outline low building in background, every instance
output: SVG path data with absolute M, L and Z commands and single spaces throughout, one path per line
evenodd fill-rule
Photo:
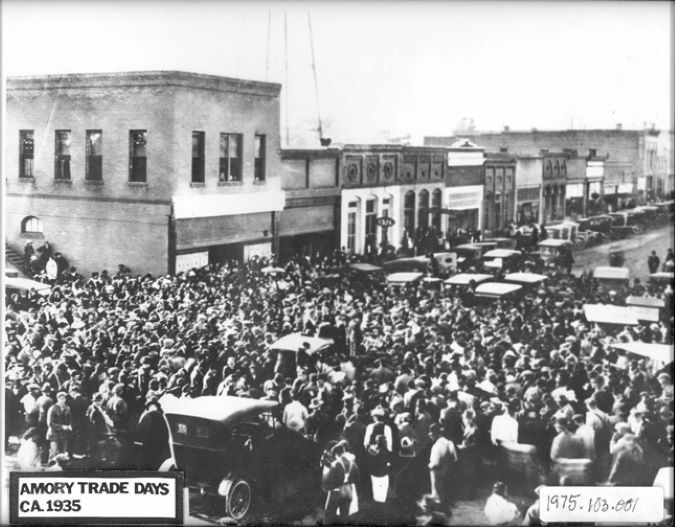
M 281 149 L 281 184 L 286 196 L 284 210 L 280 213 L 279 236 L 279 256 L 283 260 L 293 255 L 307 256 L 327 253 L 339 248 L 338 234 L 340 230 L 340 198 L 339 175 L 340 149 L 334 148 L 325 149 Z

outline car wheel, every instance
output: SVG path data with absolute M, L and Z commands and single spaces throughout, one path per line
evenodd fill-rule
M 230 488 L 226 500 L 226 512 L 231 518 L 237 521 L 241 521 L 249 512 L 251 508 L 252 498 L 252 491 L 250 485 L 244 480 L 239 479 L 235 481 Z

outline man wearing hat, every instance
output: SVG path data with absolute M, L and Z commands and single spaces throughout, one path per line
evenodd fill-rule
M 38 403 L 41 393 L 39 384 L 34 383 L 30 383 L 27 388 L 27 393 L 21 398 L 20 402 L 23 407 L 26 425 L 30 428 L 37 426 L 39 421 L 40 409 Z
M 449 512 L 450 499 L 449 492 L 450 483 L 449 479 L 456 464 L 458 459 L 456 449 L 454 443 L 443 436 L 443 430 L 440 424 L 436 423 L 432 423 L 429 429 L 429 437 L 432 443 L 428 467 L 430 472 L 431 493 L 434 499 L 440 503 L 444 511 Z
M 366 428 L 364 439 L 364 446 L 367 450 L 374 442 L 377 435 L 382 435 L 386 438 L 387 448 L 390 452 L 393 451 L 393 432 L 391 426 L 385 422 L 386 411 L 381 405 L 379 405 L 370 412 L 374 422 L 369 424 Z
M 55 405 L 50 406 L 47 417 L 48 429 L 46 438 L 50 443 L 49 457 L 50 461 L 54 459 L 57 454 L 69 454 L 69 442 L 71 431 L 71 411 L 67 404 L 67 392 L 59 391 L 56 396 L 57 400 Z

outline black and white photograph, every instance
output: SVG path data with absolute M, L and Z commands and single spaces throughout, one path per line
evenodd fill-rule
M 674 1 L 450 2 L 160 0 L 1 0 L 3 293 L 0 524 L 54 522 L 213 525 L 436 525 L 673 524 L 674 328 Z

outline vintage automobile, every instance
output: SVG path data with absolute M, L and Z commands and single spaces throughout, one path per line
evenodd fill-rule
M 612 223 L 612 229 L 616 236 L 619 238 L 625 237 L 631 234 L 636 234 L 641 232 L 644 230 L 643 219 L 644 215 L 642 212 L 632 209 L 616 212 L 607 213 L 613 218 Z
M 462 272 L 467 270 L 472 267 L 478 268 L 480 265 L 482 256 L 485 252 L 482 247 L 475 244 L 463 244 L 453 248 L 451 250 L 457 254 L 457 269 Z
M 639 325 L 638 317 L 627 307 L 607 304 L 584 304 L 583 307 L 585 317 L 587 321 L 599 324 L 613 326 Z
M 379 266 L 364 262 L 357 262 L 349 265 L 347 269 L 347 274 L 349 278 L 358 282 L 373 283 L 381 282 L 381 280 L 383 273 L 383 268 Z
M 666 302 L 662 299 L 653 297 L 633 296 L 632 295 L 626 298 L 626 306 L 632 311 L 633 311 L 639 320 L 649 322 L 658 322 L 661 320 L 661 316 L 666 307 Z
M 496 243 L 495 248 L 500 249 L 516 249 L 516 242 L 515 238 L 500 237 L 498 238 L 490 238 L 486 239 L 482 242 L 478 242 L 479 246 L 482 243 Z
M 292 377 L 296 375 L 296 365 L 304 366 L 311 362 L 315 362 L 315 355 L 320 352 L 328 350 L 333 343 L 333 340 L 307 336 L 297 333 L 292 333 L 282 337 L 270 345 L 270 351 L 279 363 L 280 372 L 287 376 Z
M 474 297 L 489 300 L 501 300 L 515 298 L 522 292 L 523 286 L 515 284 L 499 282 L 484 282 L 476 287 L 474 294 Z
M 672 284 L 675 280 L 675 273 L 671 272 L 662 272 L 664 271 L 650 274 L 649 278 L 649 282 L 656 285 Z
M 453 276 L 444 281 L 445 286 L 469 286 L 473 282 L 477 285 L 483 282 L 495 279 L 493 275 L 487 274 L 460 273 Z
M 642 214 L 642 225 L 644 229 L 652 229 L 658 225 L 659 208 L 655 206 L 651 205 L 644 205 L 634 208 L 635 211 Z
M 551 239 L 549 238 L 538 243 L 539 251 L 539 256 L 542 262 L 545 267 L 563 267 L 565 256 L 568 252 L 571 252 L 573 246 L 571 241 L 562 239 Z
M 320 452 L 316 444 L 299 433 L 282 426 L 275 426 L 272 412 L 279 403 L 274 401 L 228 396 L 205 396 L 194 398 L 178 398 L 172 395 L 164 395 L 160 400 L 168 428 L 171 457 L 164 462 L 160 470 L 180 470 L 185 472 L 186 485 L 213 500 L 216 506 L 221 506 L 221 513 L 240 523 L 254 522 L 256 516 L 290 507 L 295 500 L 318 505 L 321 494 Z
M 563 240 L 575 243 L 578 231 L 578 224 L 575 222 L 566 221 L 559 224 L 549 225 L 545 227 L 549 239 L 558 240 Z
M 519 251 L 508 249 L 494 249 L 483 254 L 483 266 L 491 271 L 496 270 L 515 271 L 519 266 L 522 255 L 523 254 Z
M 390 273 L 407 272 L 417 272 L 426 273 L 430 268 L 430 259 L 425 256 L 419 256 L 417 257 L 409 257 L 388 261 L 383 264 L 384 271 L 388 274 Z
M 585 246 L 591 246 L 599 244 L 614 238 L 611 227 L 612 225 L 612 218 L 607 215 L 599 215 L 590 217 L 577 219 L 579 237 L 585 239 Z
M 398 272 L 387 275 L 386 279 L 389 287 L 395 290 L 401 290 L 413 287 L 420 283 L 424 275 L 419 272 Z
M 599 289 L 604 291 L 628 289 L 630 285 L 630 271 L 628 268 L 620 267 L 615 267 L 601 266 L 594 269 L 593 276 L 598 282 Z
M 525 272 L 516 272 L 507 274 L 503 277 L 503 281 L 505 282 L 517 284 L 527 288 L 538 288 L 542 282 L 549 278 L 545 275 Z

